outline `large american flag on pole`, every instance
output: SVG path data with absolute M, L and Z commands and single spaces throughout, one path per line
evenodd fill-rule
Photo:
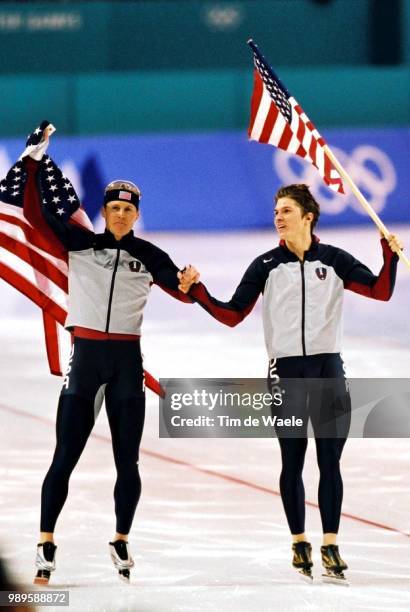
M 72 184 L 50 157 L 41 152 L 48 146 L 43 137 L 44 130 L 48 128 L 55 129 L 46 120 L 28 137 L 25 150 L 19 161 L 14 164 L 0 184 L 0 277 L 40 307 L 42 311 L 48 360 L 51 373 L 58 375 L 62 374 L 58 325 L 64 326 L 68 310 L 68 258 L 67 251 L 54 234 L 42 213 L 38 211 L 32 199 L 40 194 L 42 207 L 47 211 L 49 217 L 59 218 L 93 232 L 93 225 L 82 207 Z M 160 384 L 145 370 L 145 385 L 158 394 L 163 393 Z M 29 183 L 35 179 L 33 172 L 28 172 L 29 167 L 36 170 L 35 185 Z
M 256 141 L 272 145 L 299 156 L 312 163 L 318 170 L 324 181 L 331 189 L 340 193 L 344 193 L 342 178 L 331 162 L 324 148 L 326 143 L 297 101 L 293 98 L 260 52 L 253 40 L 247 41 L 253 52 L 254 64 L 254 86 L 251 103 L 251 114 L 248 132 L 249 138 Z

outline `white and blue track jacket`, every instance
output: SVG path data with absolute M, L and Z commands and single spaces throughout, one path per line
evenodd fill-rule
M 321 244 L 315 236 L 310 248 L 305 254 L 303 261 L 287 248 L 285 242 L 281 241 L 279 246 L 257 257 L 249 266 L 230 301 L 222 302 L 212 297 L 202 283 L 193 286 L 188 294 L 217 320 L 234 327 L 250 313 L 260 294 L 263 293 L 263 321 L 266 347 L 270 359 L 294 356 L 304 356 L 325 353 L 339 353 L 341 348 L 343 295 L 344 288 L 374 299 L 387 301 L 391 297 L 395 281 L 398 256 L 391 251 L 386 240 L 381 240 L 384 263 L 379 275 L 375 276 L 367 267 L 344 250 L 330 245 Z

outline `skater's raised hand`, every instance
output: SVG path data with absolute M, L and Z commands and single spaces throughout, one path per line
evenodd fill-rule
M 41 160 L 47 149 L 49 141 L 49 137 L 56 131 L 55 127 L 51 123 L 45 120 L 28 136 L 26 143 L 26 147 L 19 159 L 29 156 L 30 157 L 37 161 Z
M 401 240 L 394 234 L 389 234 L 386 238 L 388 242 L 390 248 L 394 253 L 398 253 L 399 251 L 403 250 L 403 244 Z

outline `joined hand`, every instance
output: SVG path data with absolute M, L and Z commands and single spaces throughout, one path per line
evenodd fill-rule
M 177 273 L 177 276 L 180 282 L 177 288 L 184 293 L 188 293 L 192 285 L 199 282 L 200 274 L 197 269 L 189 264 L 189 265 L 182 270 Z

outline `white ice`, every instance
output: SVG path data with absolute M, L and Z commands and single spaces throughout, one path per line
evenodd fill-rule
M 306 585 L 291 567 L 290 539 L 278 491 L 280 460 L 276 439 L 158 439 L 158 401 L 150 392 L 140 461 L 143 489 L 130 540 L 136 562 L 130 586 L 119 583 L 109 557 L 107 543 L 115 530 L 112 491 L 115 475 L 106 416 L 103 410 L 83 455 L 71 478 L 69 497 L 58 522 L 56 533 L 58 569 L 52 577 L 53 588 L 70 590 L 70 610 L 161 612 L 250 612 L 266 610 L 387 611 L 410 610 L 410 485 L 410 445 L 407 439 L 353 439 L 348 441 L 343 454 L 344 500 L 340 534 L 340 549 L 349 566 L 350 587 L 322 585 L 319 553 L 321 530 L 317 500 L 318 473 L 312 440 L 309 444 L 304 473 L 307 501 L 307 533 L 314 547 L 314 584 Z M 0 549 L 17 579 L 27 590 L 32 588 L 34 554 L 39 520 L 40 487 L 53 453 L 55 411 L 61 380 L 48 375 L 39 313 L 1 282 L 0 365 L 1 396 L 0 405 Z M 210 318 L 200 307 L 181 304 L 154 287 L 146 313 L 142 340 L 146 368 L 158 377 L 264 377 L 268 366 L 263 343 L 260 302 L 242 325 L 230 330 Z M 408 377 L 410 369 L 409 318 L 410 272 L 400 263 L 396 291 L 390 303 L 380 303 L 346 292 L 344 355 L 348 375 L 359 377 Z M 196 264 L 212 294 L 228 300 L 248 263 L 278 241 L 271 232 L 246 232 L 237 234 L 152 234 L 144 236 L 169 252 L 178 265 Z M 376 230 L 321 231 L 321 240 L 348 249 L 375 271 L 382 263 Z M 394 227 L 410 246 L 410 227 Z

